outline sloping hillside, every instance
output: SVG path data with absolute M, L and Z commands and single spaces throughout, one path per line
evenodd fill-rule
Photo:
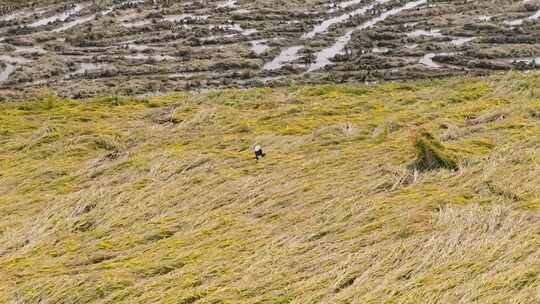
M 426 0 L 107 0 L 9 0 L 9 5 L 0 5 L 0 101 L 29 98 L 43 86 L 53 88 L 59 96 L 79 99 L 103 95 L 133 95 L 187 89 L 222 89 L 282 86 L 292 79 L 303 84 L 348 83 L 421 79 L 465 75 L 484 75 L 513 70 L 540 70 L 540 0 L 492 0 L 486 1 Z
M 485 78 L 460 78 L 375 85 L 306 86 L 271 89 L 212 91 L 199 94 L 179 93 L 161 97 L 137 98 L 110 97 L 84 101 L 60 100 L 45 92 L 39 101 L 0 104 L 0 302 L 14 303 L 473 303 L 537 303 L 540 295 L 540 73 L 508 74 Z M 263 161 L 255 162 L 251 146 L 259 142 L 267 154 Z

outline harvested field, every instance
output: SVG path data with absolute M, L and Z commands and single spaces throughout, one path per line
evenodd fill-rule
M 0 19 L 0 95 L 3 100 L 32 96 L 43 86 L 51 87 L 65 97 L 85 97 L 108 94 L 130 95 L 137 94 L 151 94 L 173 90 L 284 85 L 289 83 L 368 82 L 472 74 L 483 75 L 495 71 L 539 69 L 540 63 L 540 7 L 533 2 L 501 0 L 486 1 L 368 0 L 330 1 L 315 0 L 293 1 L 119 1 L 104 0 L 83 2 L 49 1 L 19 2 L 15 5 L 4 5 L 4 14 Z

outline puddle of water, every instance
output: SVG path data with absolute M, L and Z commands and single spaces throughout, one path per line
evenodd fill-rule
M 135 0 L 131 1 L 128 1 L 120 4 L 116 7 L 120 7 L 126 5 L 131 5 L 143 3 L 146 1 L 144 0 Z
M 406 27 L 413 27 L 417 25 L 418 24 L 420 23 L 418 22 L 407 22 L 409 23 L 404 23 L 403 26 Z
M 250 41 L 251 47 L 251 49 L 255 54 L 260 55 L 262 54 L 270 48 L 267 44 L 266 45 L 267 40 L 252 40 L 254 41 Z
M 165 21 L 174 22 L 180 22 L 188 18 L 191 18 L 195 16 L 191 14 L 181 14 L 183 15 L 178 15 L 166 16 L 163 18 Z
M 93 14 L 89 16 L 76 18 L 74 21 L 69 22 L 65 24 L 59 28 L 53 30 L 55 33 L 64 31 L 76 26 L 82 24 L 89 22 L 96 19 L 97 14 Z M 186 19 L 205 19 L 209 16 L 195 16 L 191 14 L 183 14 L 179 15 L 167 16 L 163 19 L 168 21 L 175 22 L 179 22 Z M 106 16 L 113 12 L 117 8 L 122 5 L 143 3 L 144 1 L 141 0 L 137 1 L 132 1 L 126 2 L 122 4 L 116 5 L 108 9 L 101 12 L 101 15 Z M 151 20 L 144 20 L 130 23 L 128 22 L 121 25 L 128 27 L 134 27 L 143 26 L 151 23 Z
M 0 73 L 0 83 L 7 81 L 10 75 L 16 70 L 16 66 L 12 64 L 7 63 L 5 69 L 1 72 Z
M 60 28 L 53 30 L 53 32 L 61 32 L 71 28 L 94 20 L 97 16 L 97 14 L 93 14 L 89 16 L 76 18 L 75 20 L 67 23 L 60 27 Z M 101 12 L 101 15 L 104 16 L 108 15 L 113 12 L 116 7 L 113 7 Z M 137 1 L 132 1 L 135 2 L 139 2 Z
M 536 13 L 526 18 L 513 20 L 508 21 L 504 21 L 504 23 L 509 25 L 516 26 L 521 25 L 527 20 L 533 20 L 540 19 L 540 11 L 539 9 Z
M 109 66 L 105 64 L 85 63 L 80 63 L 78 68 L 75 72 L 69 73 L 66 77 L 66 78 L 70 78 L 72 76 L 79 75 L 83 75 L 87 72 L 99 70 L 107 67 Z
M 483 22 L 487 22 L 492 20 L 493 18 L 492 16 L 482 15 L 480 16 L 478 16 L 477 19 Z
M 78 73 L 84 73 L 88 71 L 98 70 L 104 67 L 106 67 L 107 66 L 103 64 L 85 63 L 81 63 L 79 69 L 75 72 Z
M 127 59 L 138 60 L 150 60 L 161 61 L 174 60 L 177 58 L 167 55 L 150 55 L 140 54 L 137 54 L 133 55 L 129 55 L 123 56 Z
M 228 24 L 224 25 L 212 25 L 208 28 L 211 30 L 218 28 L 240 32 L 241 35 L 245 36 L 249 36 L 258 32 L 258 30 L 254 29 L 244 29 L 238 24 Z
M 514 26 L 521 25 L 522 25 L 525 20 L 526 19 L 515 19 L 517 20 L 505 21 L 503 22 L 506 24 Z
M 432 68 L 440 68 L 441 66 L 433 61 L 433 58 L 437 56 L 450 56 L 454 54 L 452 53 L 427 53 L 429 54 L 425 54 L 420 60 L 419 63 L 429 67 Z
M 218 5 L 217 7 L 220 8 L 235 8 L 237 5 L 238 0 L 227 0 L 219 4 Z
M 36 46 L 31 47 L 23 46 L 13 46 L 11 47 L 15 48 L 14 53 L 35 54 L 44 54 L 48 52 L 44 49 L 40 47 Z M 0 46 L 4 46 L 7 44 L 4 44 L 0 43 Z
M 6 15 L 0 17 L 0 21 L 9 21 L 17 19 L 15 18 L 20 18 L 24 17 L 27 13 L 26 14 L 23 12 L 13 12 L 13 13 Z
M 423 36 L 438 37 L 442 37 L 444 36 L 440 33 L 440 29 L 433 29 L 428 31 L 421 29 L 410 32 L 411 33 L 407 33 L 408 38 L 409 37 L 418 37 Z
M 41 19 L 30 24 L 29 23 L 29 27 L 36 27 L 45 26 L 52 22 L 59 21 L 63 22 L 69 18 L 71 16 L 79 12 L 83 9 L 83 6 L 79 4 L 78 3 L 75 7 L 69 10 L 64 12 L 47 18 Z
M 540 67 L 540 57 L 527 57 L 525 58 L 513 58 L 509 60 L 512 63 L 517 63 L 534 64 L 535 67 Z
M 433 68 L 439 68 L 440 66 L 440 65 L 434 62 L 433 59 L 437 54 L 433 53 L 427 53 L 429 54 L 426 54 L 420 59 L 419 63 L 427 66 Z
M 234 11 L 231 13 L 240 14 L 247 14 L 251 13 L 251 11 L 247 9 L 239 9 Z
M 244 36 L 249 36 L 258 32 L 258 30 L 254 29 L 248 29 L 244 30 L 240 33 Z
M 465 44 L 476 39 L 476 37 L 456 37 L 456 38 L 450 41 L 450 43 L 456 45 L 456 46 L 460 46 Z
M 364 14 L 369 10 L 374 8 L 378 4 L 382 4 L 390 1 L 388 0 L 376 0 L 375 2 L 367 6 L 358 9 L 340 16 L 329 19 L 324 21 L 319 25 L 315 26 L 313 30 L 307 33 L 302 36 L 303 39 L 307 39 L 312 38 L 319 34 L 326 32 L 332 25 L 345 22 L 350 18 L 354 16 Z
M 321 50 L 316 56 L 316 62 L 309 67 L 308 72 L 311 72 L 322 68 L 332 63 L 331 62 L 330 59 L 334 57 L 339 54 L 341 54 L 351 39 L 353 34 L 354 30 L 350 30 L 344 35 L 338 38 L 334 45 L 328 48 Z
M 408 33 L 407 34 L 408 37 L 418 37 L 425 36 L 436 37 L 440 38 L 441 37 L 446 37 L 440 31 L 442 30 L 438 29 L 432 29 L 428 31 L 422 29 L 418 29 Z M 459 46 L 463 45 L 477 38 L 473 37 L 452 37 L 452 40 L 449 42 L 454 45 Z
M 145 60 L 150 58 L 151 56 L 146 55 L 142 54 L 138 54 L 134 55 L 129 55 L 123 56 L 127 59 L 140 60 Z
M 389 51 L 389 48 L 384 47 L 380 48 L 378 47 L 376 47 L 372 49 L 372 52 L 375 53 L 385 53 Z
M 327 5 L 332 8 L 329 11 L 329 13 L 333 13 L 339 10 L 344 9 L 351 6 L 359 4 L 365 0 L 349 0 L 347 1 L 341 2 L 333 4 Z
M 226 26 L 227 27 L 232 30 L 240 32 L 242 35 L 247 36 L 248 36 L 257 32 L 257 30 L 255 29 L 244 29 L 238 24 L 232 24 L 234 25 Z
M 122 26 L 130 28 L 133 27 L 139 27 L 144 26 L 150 24 L 151 24 L 152 21 L 150 20 L 141 20 L 143 21 L 127 22 L 123 23 Z
M 173 73 L 168 75 L 168 78 L 190 78 L 194 76 L 196 74 L 192 73 Z
M 372 19 L 366 22 L 355 29 L 349 31 L 344 35 L 338 38 L 334 45 L 319 52 L 316 56 L 316 62 L 309 67 L 308 72 L 318 70 L 332 63 L 330 59 L 334 57 L 338 54 L 342 53 L 346 45 L 348 44 L 352 37 L 353 32 L 357 30 L 363 30 L 369 28 L 386 19 L 391 16 L 398 14 L 403 11 L 415 8 L 426 3 L 428 0 L 418 0 L 416 1 L 410 2 L 403 6 L 396 8 L 390 10 L 383 13 L 379 16 Z
M 149 46 L 142 44 L 128 44 L 128 49 L 139 51 L 144 51 L 150 48 Z
M 163 20 L 174 23 L 181 23 L 187 20 L 205 20 L 209 18 L 209 16 L 207 15 L 199 15 L 201 16 L 190 14 L 183 14 L 179 15 L 174 15 L 164 16 Z M 147 25 L 152 23 L 152 20 L 146 19 L 144 20 L 130 22 L 126 20 L 125 19 L 121 26 L 128 27 L 139 27 Z
M 293 61 L 299 58 L 298 52 L 304 48 L 303 46 L 294 46 L 285 49 L 276 57 L 270 62 L 269 62 L 263 66 L 264 71 L 265 70 L 277 70 L 282 68 L 285 63 Z
M 35 53 L 40 54 L 44 54 L 48 52 L 44 49 L 40 47 L 23 47 L 17 46 L 15 52 L 16 53 L 28 53 L 32 54 Z
M 211 41 L 219 39 L 223 39 L 232 38 L 236 36 L 236 34 L 226 34 L 228 35 L 217 36 L 219 35 L 214 35 L 203 38 L 200 39 L 203 41 Z
M 183 14 L 179 15 L 175 15 L 165 16 L 163 19 L 170 22 L 180 22 L 184 21 L 188 19 L 195 20 L 205 20 L 209 18 L 209 15 L 200 15 L 186 14 Z
M 32 62 L 32 61 L 22 57 L 17 57 L 6 55 L 0 55 L 0 61 L 1 61 L 13 64 L 24 64 Z
M 53 30 L 52 32 L 61 32 L 69 29 L 78 25 L 86 23 L 91 21 L 95 19 L 96 17 L 96 15 L 94 13 L 93 15 L 86 17 L 77 18 L 76 20 L 69 22 L 63 25 L 59 28 Z

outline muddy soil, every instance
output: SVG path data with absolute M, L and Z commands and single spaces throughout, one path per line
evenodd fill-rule
M 86 97 L 105 94 L 145 94 L 171 90 L 278 85 L 294 82 L 305 83 L 393 80 L 466 74 L 482 74 L 513 69 L 528 70 L 540 68 L 540 7 L 533 7 L 520 0 L 467 1 L 417 0 L 308 0 L 286 1 L 241 0 L 147 1 L 100 0 L 96 1 L 28 1 L 2 7 L 0 21 L 0 100 L 32 95 L 43 87 L 50 87 L 65 97 Z

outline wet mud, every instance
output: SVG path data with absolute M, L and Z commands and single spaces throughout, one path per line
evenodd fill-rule
M 0 17 L 0 99 L 4 100 L 33 94 L 44 87 L 50 87 L 62 96 L 83 97 L 105 94 L 146 94 L 175 90 L 280 85 L 292 82 L 310 83 L 395 80 L 467 74 L 487 74 L 495 71 L 539 69 L 540 63 L 540 7 L 533 7 L 525 1 L 348 0 L 344 1 L 311 0 L 286 2 L 239 0 L 215 1 L 137 1 L 105 0 L 101 1 L 35 1 L 17 6 Z

